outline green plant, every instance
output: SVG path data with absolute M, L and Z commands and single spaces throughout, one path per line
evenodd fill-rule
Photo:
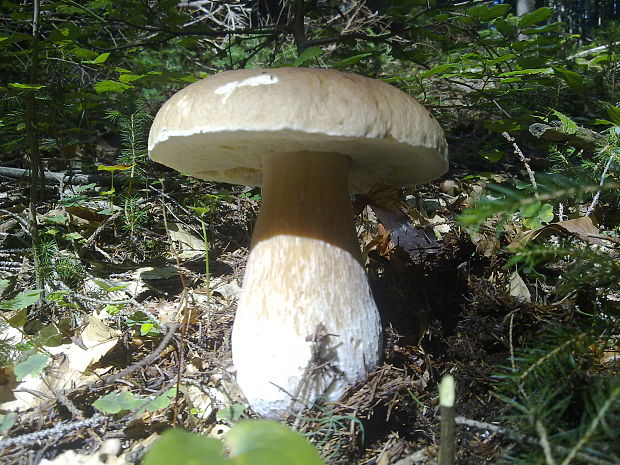
M 215 439 L 207 438 L 177 429 L 168 430 L 146 455 L 143 465 L 168 465 L 172 463 L 179 465 L 292 465 L 321 465 L 322 463 L 318 453 L 303 436 L 276 422 L 263 420 L 243 421 L 233 426 L 224 438 L 223 443 Z

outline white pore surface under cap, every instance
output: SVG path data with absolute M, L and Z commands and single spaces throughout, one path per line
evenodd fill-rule
M 258 242 L 254 247 L 248 262 L 243 286 L 252 291 L 242 293 L 232 333 L 233 362 L 237 370 L 237 381 L 255 411 L 266 417 L 277 418 L 323 396 L 331 400 L 337 400 L 348 386 L 366 375 L 378 363 L 381 332 L 379 315 L 371 295 L 365 271 L 357 260 L 343 249 L 317 239 L 280 235 Z M 300 402 L 293 404 L 292 396 L 297 397 Z

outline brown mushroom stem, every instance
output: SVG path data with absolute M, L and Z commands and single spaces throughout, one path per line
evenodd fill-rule
M 381 330 L 379 317 L 367 280 L 356 235 L 348 188 L 349 157 L 340 154 L 303 152 L 273 156 L 264 168 L 263 201 L 256 227 L 232 334 L 232 351 L 238 382 L 253 408 L 264 416 L 277 417 L 305 406 L 320 396 L 336 401 L 347 386 L 363 378 L 378 362 L 381 343 Z

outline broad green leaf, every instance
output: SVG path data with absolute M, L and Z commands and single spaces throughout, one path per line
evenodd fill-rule
M 577 132 L 578 126 L 572 119 L 558 111 L 553 110 L 553 112 L 560 120 L 562 124 L 562 128 L 566 133 L 570 134 L 574 134 Z
M 152 323 L 145 323 L 140 326 L 140 332 L 141 336 L 144 336 L 148 334 L 153 330 L 154 326 L 154 324 Z
M 612 105 L 607 102 L 601 102 L 601 103 L 606 110 L 608 114 L 608 115 L 615 125 L 620 125 L 620 109 L 616 106 Z
M 525 69 L 501 73 L 498 77 L 505 77 L 514 76 L 527 75 L 550 74 L 554 72 L 553 68 L 548 68 Z
M 19 293 L 13 298 L 9 300 L 5 301 L 0 301 L 0 309 L 5 310 L 20 310 L 32 305 L 38 301 L 42 290 L 27 290 Z
M 4 279 L 0 279 L 0 295 L 7 289 L 10 283 L 8 280 Z
M 530 27 L 547 19 L 553 14 L 554 9 L 549 7 L 542 7 L 532 12 L 528 13 L 521 17 L 519 23 L 519 27 L 524 28 Z
M 112 392 L 96 400 L 92 405 L 99 410 L 105 413 L 114 414 L 127 410 L 131 410 L 136 407 L 134 395 L 130 392 L 126 391 L 120 392 Z
M 333 65 L 334 68 L 340 69 L 345 68 L 362 60 L 375 54 L 371 52 L 363 53 L 348 57 Z
M 143 461 L 143 465 L 231 465 L 234 463 L 224 458 L 223 453 L 223 446 L 220 441 L 184 431 L 180 429 L 170 429 L 162 434 L 162 436 L 147 453 Z
M 580 74 L 573 71 L 562 68 L 554 68 L 554 71 L 562 76 L 570 87 L 577 89 L 581 89 L 584 87 L 584 83 L 583 78 Z
M 104 80 L 95 84 L 94 87 L 96 93 L 113 92 L 119 92 L 117 93 L 123 92 L 132 86 L 116 81 L 108 80 Z
M 15 412 L 10 412 L 4 415 L 0 415 L 0 433 L 4 433 L 8 431 L 15 423 L 18 417 L 17 413 Z
M 494 23 L 495 26 L 498 31 L 505 37 L 510 37 L 514 35 L 516 31 L 516 27 L 512 25 L 502 18 L 498 18 Z
M 542 206 L 538 214 L 538 218 L 540 219 L 542 223 L 547 223 L 553 220 L 554 216 L 553 210 L 553 206 L 552 205 L 547 203 L 547 204 L 542 205 Z
M 12 317 L 8 319 L 8 323 L 11 327 L 16 328 L 23 328 L 27 321 L 28 312 L 26 307 L 15 312 Z
M 226 435 L 225 442 L 230 449 L 230 456 L 234 463 L 240 465 L 244 464 L 259 465 L 322 465 L 323 463 L 316 449 L 300 434 L 277 422 L 265 420 L 257 421 L 243 421 L 234 426 Z
M 308 61 L 313 59 L 323 54 L 323 50 L 319 47 L 313 46 L 315 47 L 310 47 L 304 50 L 296 59 L 293 63 L 292 66 L 296 67 L 300 67 Z
M 536 216 L 539 212 L 542 206 L 541 201 L 537 200 L 533 202 L 525 205 L 520 208 L 520 212 L 523 217 L 532 217 Z
M 40 353 L 32 354 L 26 361 L 17 364 L 14 368 L 14 373 L 16 377 L 17 381 L 21 382 L 26 376 L 30 375 L 34 377 L 39 375 L 47 365 L 50 359 L 48 355 Z
M 104 171 L 113 172 L 118 170 L 119 171 L 123 171 L 131 169 L 134 165 L 120 164 L 116 164 L 118 165 L 98 165 L 97 167 L 98 171 Z
M 188 207 L 191 209 L 195 211 L 198 215 L 202 216 L 210 212 L 212 208 L 208 207 Z
M 15 83 L 10 83 L 8 84 L 9 88 L 11 88 L 25 90 L 39 90 L 48 86 L 43 85 L 31 84 Z
M 82 61 L 82 63 L 89 64 L 100 64 L 105 63 L 109 56 L 110 56 L 110 52 L 106 52 L 97 56 L 95 59 L 91 60 L 86 60 Z
M 44 223 L 49 224 L 57 224 L 62 225 L 67 224 L 67 223 L 69 219 L 67 215 L 55 215 L 53 216 L 45 217 L 44 219 Z
M 512 54 L 506 54 L 491 60 L 486 60 L 485 63 L 489 65 L 494 65 L 505 62 L 512 59 L 516 57 L 516 55 Z
M 216 415 L 216 419 L 231 423 L 239 419 L 245 410 L 246 409 L 245 405 L 239 403 L 235 403 L 217 411 Z
M 494 163 L 502 159 L 504 155 L 504 154 L 501 150 L 497 149 L 492 149 L 494 150 L 481 150 L 478 154 L 492 163 Z
M 444 72 L 452 69 L 457 68 L 461 65 L 460 64 L 450 63 L 448 64 L 444 64 L 436 66 L 422 73 L 420 76 L 422 78 L 430 77 L 431 76 L 444 73 Z
M 220 441 L 177 429 L 167 430 L 146 455 L 143 464 L 148 465 L 312 465 L 324 465 L 318 453 L 302 435 L 277 422 L 265 420 L 243 421 L 234 426 L 223 439 L 229 452 L 224 458 L 224 447 Z
M 129 283 L 116 283 L 112 285 L 103 280 L 96 278 L 92 280 L 102 289 L 107 292 L 113 292 L 125 289 L 131 284 Z
M 140 79 L 145 75 L 127 74 L 121 74 L 119 77 L 119 81 L 126 84 Z
M 469 8 L 466 13 L 466 15 L 476 20 L 483 22 L 489 21 L 496 18 L 503 16 L 510 9 L 510 5 L 506 4 L 494 5 L 483 4 Z
M 63 340 L 63 336 L 59 332 L 57 328 L 53 324 L 49 324 L 41 329 L 37 335 L 36 340 L 39 344 L 48 347 L 56 347 L 62 344 Z
M 526 228 L 531 229 L 536 229 L 541 228 L 542 224 L 539 217 L 535 216 L 523 219 L 523 224 Z

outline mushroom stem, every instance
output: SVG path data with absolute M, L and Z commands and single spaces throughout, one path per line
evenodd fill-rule
M 265 416 L 278 417 L 306 406 L 322 395 L 335 401 L 348 385 L 364 377 L 378 362 L 381 343 L 381 330 L 379 317 L 367 280 L 356 235 L 348 188 L 349 158 L 342 154 L 302 152 L 272 156 L 264 168 L 263 181 L 263 201 L 257 222 L 232 335 L 233 362 L 237 370 L 237 380 L 254 410 Z
M 328 153 L 303 153 L 284 154 L 273 156 L 264 168 L 263 183 L 263 196 L 260 213 L 256 223 L 252 241 L 253 247 L 260 242 L 275 236 L 284 235 L 316 239 L 336 246 L 348 252 L 361 263 L 361 252 L 355 232 L 353 214 L 348 187 L 349 158 L 345 155 Z

